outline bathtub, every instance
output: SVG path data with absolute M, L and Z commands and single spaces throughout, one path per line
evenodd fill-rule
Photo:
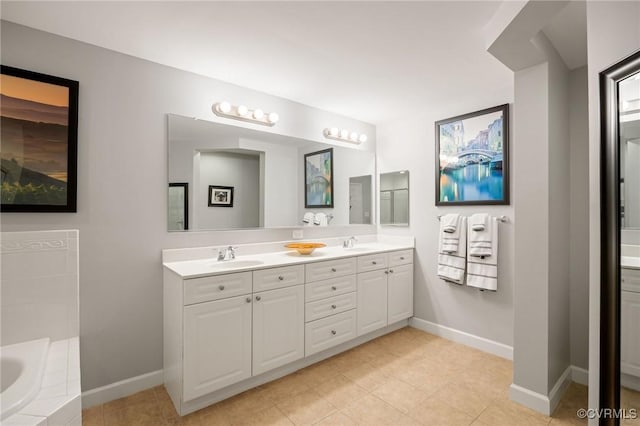
M 46 363 L 49 346 L 49 338 L 35 340 L 1 347 L 0 352 L 1 387 L 0 398 L 0 420 L 4 420 L 18 412 L 36 397 L 40 390 Z
M 51 342 L 49 338 L 46 338 L 0 347 L 1 377 L 0 408 L 0 425 L 5 426 L 39 426 L 44 425 L 81 426 L 81 395 L 80 378 L 79 339 L 75 337 Z

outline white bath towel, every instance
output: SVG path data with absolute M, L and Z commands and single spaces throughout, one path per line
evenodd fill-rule
M 313 223 L 315 218 L 315 214 L 311 212 L 306 212 L 303 217 L 303 225 L 306 226 L 313 226 Z
M 473 214 L 469 219 L 469 225 L 472 230 L 477 231 L 484 231 L 486 227 L 489 218 L 488 214 L 484 213 L 480 213 L 478 214 Z
M 464 284 L 465 280 L 466 252 L 466 232 L 461 232 L 466 229 L 466 218 L 460 216 L 456 233 L 453 234 L 457 236 L 456 251 L 445 251 L 445 248 L 451 248 L 451 244 L 445 242 L 443 237 L 454 237 L 450 234 L 445 234 L 443 230 L 440 231 L 438 262 L 437 273 L 440 278 L 446 281 L 458 284 Z
M 455 233 L 459 226 L 460 214 L 448 214 L 440 217 L 441 223 L 441 230 L 446 233 Z
M 493 255 L 493 234 L 494 220 L 489 217 L 483 230 L 474 230 L 471 221 L 469 222 L 468 237 L 468 255 L 474 257 L 485 257 Z
M 321 226 L 328 226 L 328 221 L 327 217 L 325 213 L 320 212 L 315 214 L 314 225 Z
M 458 214 L 450 214 L 441 217 L 439 238 L 440 248 L 439 253 L 457 253 L 459 248 L 461 235 L 466 235 L 466 228 L 461 225 L 463 218 Z M 453 228 L 453 232 L 449 231 Z
M 490 218 L 488 222 L 492 237 L 491 240 L 492 245 L 491 249 L 492 253 L 490 256 L 481 257 L 471 256 L 471 248 L 469 247 L 467 259 L 467 277 L 466 284 L 472 287 L 476 287 L 483 290 L 488 290 L 497 291 L 498 259 L 498 222 L 496 218 Z M 469 246 L 472 240 L 469 237 Z

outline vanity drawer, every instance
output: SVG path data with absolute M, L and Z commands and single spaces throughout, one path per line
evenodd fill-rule
M 381 253 L 364 256 L 358 257 L 358 273 L 366 272 L 381 269 L 387 268 L 387 253 Z
M 253 272 L 253 291 L 255 292 L 274 289 L 296 285 L 304 283 L 304 265 L 295 265 L 297 266 L 292 266 L 258 270 Z
M 357 267 L 356 269 L 357 262 L 355 257 L 308 264 L 305 267 L 305 275 L 307 283 L 315 281 L 318 281 L 356 273 Z
M 621 268 L 622 290 L 631 292 L 640 293 L 640 270 L 627 268 Z
M 355 292 L 345 294 L 336 296 L 308 303 L 305 305 L 305 321 L 308 322 L 320 319 L 328 316 L 347 311 L 356 307 L 357 298 Z
M 305 324 L 305 357 L 350 340 L 356 338 L 356 309 L 351 310 Z
M 357 286 L 355 274 L 349 276 L 320 281 L 306 284 L 305 287 L 305 298 L 306 302 L 309 302 L 356 291 Z
M 388 262 L 390 267 L 413 263 L 413 250 L 411 249 L 409 250 L 405 250 L 388 253 Z
M 184 285 L 184 305 L 189 305 L 197 303 L 237 296 L 252 293 L 252 272 L 244 272 L 242 273 L 237 273 L 190 279 L 185 280 Z

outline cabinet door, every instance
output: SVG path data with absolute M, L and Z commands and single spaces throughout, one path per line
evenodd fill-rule
M 388 324 L 392 324 L 396 322 L 413 316 L 413 264 L 397 266 L 389 268 L 388 283 Z
M 304 327 L 305 321 L 304 284 L 292 287 L 262 292 L 254 294 L 253 313 L 253 374 L 256 375 L 299 359 L 304 358 Z
M 621 372 L 640 377 L 640 334 L 637 327 L 640 322 L 640 293 L 621 291 Z
M 251 377 L 251 327 L 252 305 L 250 296 L 241 296 L 221 300 L 191 305 L 184 308 L 184 331 L 183 400 L 188 401 L 242 380 Z
M 380 270 L 359 274 L 357 278 L 357 335 L 359 336 L 383 327 L 387 325 L 387 270 Z

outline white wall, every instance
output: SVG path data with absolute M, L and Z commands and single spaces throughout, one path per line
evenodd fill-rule
M 600 338 L 599 334 L 600 318 L 600 211 L 600 106 L 598 73 L 640 48 L 640 2 L 587 2 L 588 71 L 589 103 L 589 262 L 589 324 L 590 328 L 589 335 L 589 405 L 593 408 L 598 407 L 599 395 L 599 350 Z M 590 420 L 590 425 L 597 425 L 597 420 Z
M 412 235 L 416 237 L 414 312 L 415 317 L 508 345 L 513 345 L 513 301 L 514 280 L 513 257 L 514 236 L 513 229 L 514 211 L 513 206 L 435 207 L 435 146 L 434 121 L 510 102 L 513 100 L 513 79 L 508 79 L 500 90 L 496 90 L 482 98 L 468 99 L 452 99 L 450 104 L 430 105 L 412 115 L 378 126 L 378 174 L 403 170 L 410 171 L 410 226 L 406 228 L 380 227 L 380 232 L 387 234 Z M 478 212 L 486 212 L 496 216 L 505 215 L 510 219 L 510 223 L 500 224 L 498 292 L 481 292 L 476 289 L 448 284 L 437 277 L 437 259 L 439 222 L 437 216 L 448 213 L 458 213 L 469 215 Z M 511 147 L 517 145 L 518 141 L 511 139 Z
M 3 230 L 80 229 L 82 252 L 80 258 L 80 333 L 83 389 L 87 390 L 162 368 L 162 284 L 161 249 L 214 245 L 214 246 L 291 239 L 291 231 L 286 229 L 218 232 L 167 232 L 167 113 L 224 122 L 210 112 L 212 103 L 225 99 L 234 104 L 254 105 L 280 114 L 281 120 L 273 129 L 247 123 L 247 127 L 321 142 L 323 129 L 329 125 L 356 129 L 370 135 L 363 148 L 374 149 L 376 139 L 374 126 L 290 101 L 60 37 L 3 21 L 0 30 L 2 64 L 80 81 L 78 144 L 78 213 L 1 214 Z M 375 231 L 375 226 L 349 227 L 305 230 L 305 237 L 352 235 Z
M 260 223 L 260 156 L 229 153 L 203 152 L 199 156 L 199 186 L 196 190 L 197 194 L 194 200 L 196 211 L 198 215 L 197 222 L 200 229 L 225 229 L 258 227 Z M 233 187 L 233 207 L 208 207 L 209 185 Z

